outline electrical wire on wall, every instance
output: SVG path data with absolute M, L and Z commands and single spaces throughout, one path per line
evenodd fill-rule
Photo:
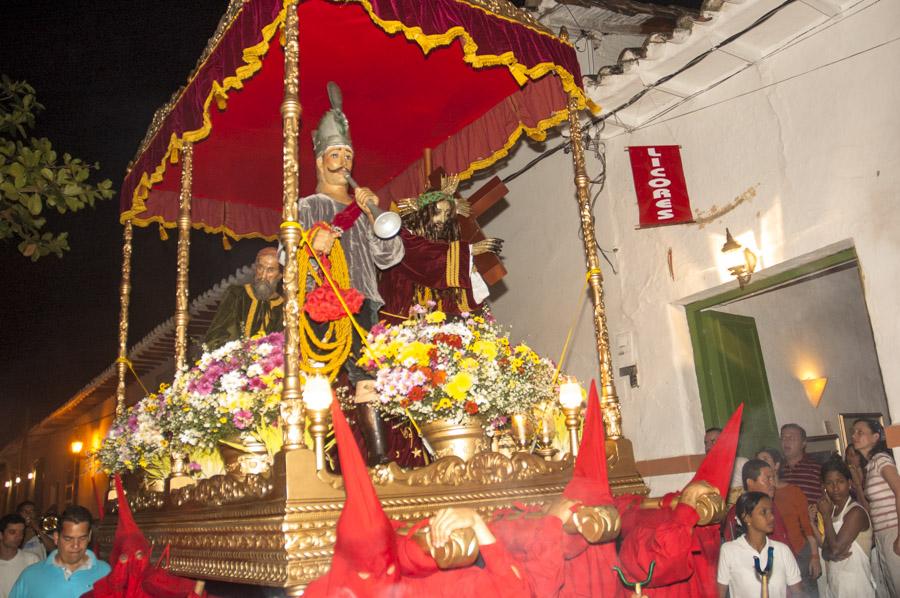
M 637 102 L 652 89 L 662 85 L 701 62 L 715 52 L 732 43 L 769 20 L 796 0 L 786 0 L 758 18 L 748 26 L 724 39 L 671 73 L 646 86 L 621 105 L 610 111 L 589 119 L 581 129 L 587 142 L 586 149 L 593 152 L 600 163 L 601 171 L 590 183 L 592 212 L 597 200 L 605 185 L 606 173 L 605 145 L 600 138 L 606 122 L 610 118 L 618 119 L 617 114 Z M 799 34 L 780 47 L 725 78 L 689 96 L 642 124 L 641 127 L 662 123 L 710 107 L 706 106 L 665 120 L 658 120 L 676 108 L 732 78 L 747 68 L 798 44 L 810 39 L 845 19 L 858 15 L 881 1 L 875 0 L 852 14 L 847 13 L 867 0 L 861 0 L 840 13 L 831 17 L 827 21 Z M 560 151 L 569 152 L 570 141 L 567 135 L 562 134 L 563 142 L 541 153 L 518 170 L 503 178 L 503 183 L 510 183 L 545 159 Z M 862 51 L 788 78 L 741 94 L 737 98 L 784 81 L 790 80 L 894 42 L 900 38 L 894 38 Z M 604 249 L 597 246 L 616 274 L 615 267 Z M 592 49 L 592 38 L 583 30 L 581 38 L 588 37 Z

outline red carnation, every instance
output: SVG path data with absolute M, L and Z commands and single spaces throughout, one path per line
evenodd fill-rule
M 464 407 L 467 414 L 472 415 L 477 414 L 479 409 L 477 404 L 472 401 L 466 401 Z
M 440 385 L 446 382 L 447 376 L 446 371 L 442 370 L 436 370 L 433 375 L 432 380 L 435 385 Z
M 416 386 L 411 389 L 407 396 L 409 400 L 418 402 L 424 399 L 425 395 L 424 389 L 420 386 Z
M 304 309 L 312 319 L 318 322 L 327 322 L 339 320 L 346 317 L 346 313 L 330 285 L 323 285 L 318 287 L 306 297 Z M 351 313 L 358 313 L 365 298 L 356 288 L 341 289 L 341 294 Z

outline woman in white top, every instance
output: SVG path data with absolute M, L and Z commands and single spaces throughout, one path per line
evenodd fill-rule
M 885 441 L 884 430 L 878 421 L 867 419 L 859 419 L 853 425 L 852 441 L 855 448 L 866 460 L 863 504 L 868 510 L 874 532 L 876 553 L 873 557 L 873 568 L 877 559 L 881 575 L 875 575 L 877 581 L 883 579 L 885 588 L 883 593 L 879 587 L 879 594 L 895 597 L 900 596 L 900 537 L 898 537 L 898 503 L 900 503 L 900 475 Z
M 760 598 L 762 586 L 761 576 L 756 570 L 769 568 L 768 581 L 768 597 L 773 598 L 785 598 L 788 588 L 796 596 L 802 595 L 800 570 L 789 546 L 772 540 L 767 537 L 774 529 L 774 516 L 771 499 L 765 494 L 758 492 L 747 492 L 737 500 L 735 515 L 745 535 L 722 545 L 719 558 L 717 577 L 720 598 L 724 598 L 728 592 L 731 598 Z
M 864 508 L 850 497 L 851 473 L 847 465 L 837 456 L 822 466 L 822 477 L 825 493 L 818 502 L 817 509 L 822 518 L 824 533 L 822 550 L 829 590 L 833 598 L 875 598 L 875 588 L 869 558 L 872 545 L 872 530 L 868 514 Z

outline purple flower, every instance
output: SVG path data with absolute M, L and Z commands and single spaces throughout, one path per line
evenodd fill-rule
M 196 472 L 201 470 L 202 469 L 200 464 L 194 461 L 191 461 L 188 466 L 189 469 Z
M 253 415 L 249 410 L 241 409 L 233 414 L 232 421 L 236 428 L 242 431 L 252 424 L 253 420 Z
M 265 384 L 260 378 L 251 378 L 247 386 L 251 390 L 259 390 L 267 388 Z

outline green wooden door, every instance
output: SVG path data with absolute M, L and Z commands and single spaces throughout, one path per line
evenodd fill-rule
M 743 402 L 744 406 L 742 431 L 738 451 L 741 456 L 750 457 L 763 446 L 778 446 L 779 435 L 755 321 L 752 317 L 736 315 L 708 310 L 697 312 L 700 353 L 697 357 L 697 371 L 705 422 L 709 426 L 723 426 L 732 412 Z

